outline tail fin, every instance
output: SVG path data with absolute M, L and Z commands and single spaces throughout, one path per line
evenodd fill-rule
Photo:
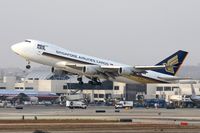
M 163 69 L 155 70 L 154 71 L 165 74 L 173 76 L 176 75 L 176 74 L 178 71 L 180 67 L 184 61 L 188 53 L 188 52 L 180 50 L 178 51 L 172 55 L 160 62 L 161 63 L 155 64 L 157 65 L 161 65 L 165 64 L 167 67 Z

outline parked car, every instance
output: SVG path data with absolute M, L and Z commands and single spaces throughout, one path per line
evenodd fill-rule
M 166 105 L 166 109 L 175 109 L 175 107 L 176 109 L 175 104 L 171 103 L 167 103 Z
M 24 105 L 20 104 L 19 104 L 15 106 L 15 109 L 23 109 Z

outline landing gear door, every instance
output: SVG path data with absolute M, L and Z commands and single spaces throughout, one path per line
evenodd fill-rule
M 40 55 L 42 55 L 43 51 L 39 50 L 38 50 L 37 54 Z

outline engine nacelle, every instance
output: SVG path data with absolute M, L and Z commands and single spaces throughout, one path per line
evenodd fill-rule
M 98 69 L 100 69 L 100 66 L 84 66 L 82 71 L 84 71 L 82 72 L 89 75 L 93 75 L 98 73 Z
M 121 75 L 130 75 L 134 73 L 134 68 L 132 67 L 122 67 L 118 70 L 118 74 Z

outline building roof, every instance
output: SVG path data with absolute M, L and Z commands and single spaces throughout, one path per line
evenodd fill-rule
M 25 79 L 26 80 L 47 80 L 51 78 L 54 74 L 53 73 L 49 71 L 38 70 L 34 70 L 28 74 Z
M 25 78 L 25 80 L 68 80 L 69 78 L 69 76 L 63 73 L 58 75 L 59 74 L 55 74 L 48 70 L 34 70 L 30 72 Z

